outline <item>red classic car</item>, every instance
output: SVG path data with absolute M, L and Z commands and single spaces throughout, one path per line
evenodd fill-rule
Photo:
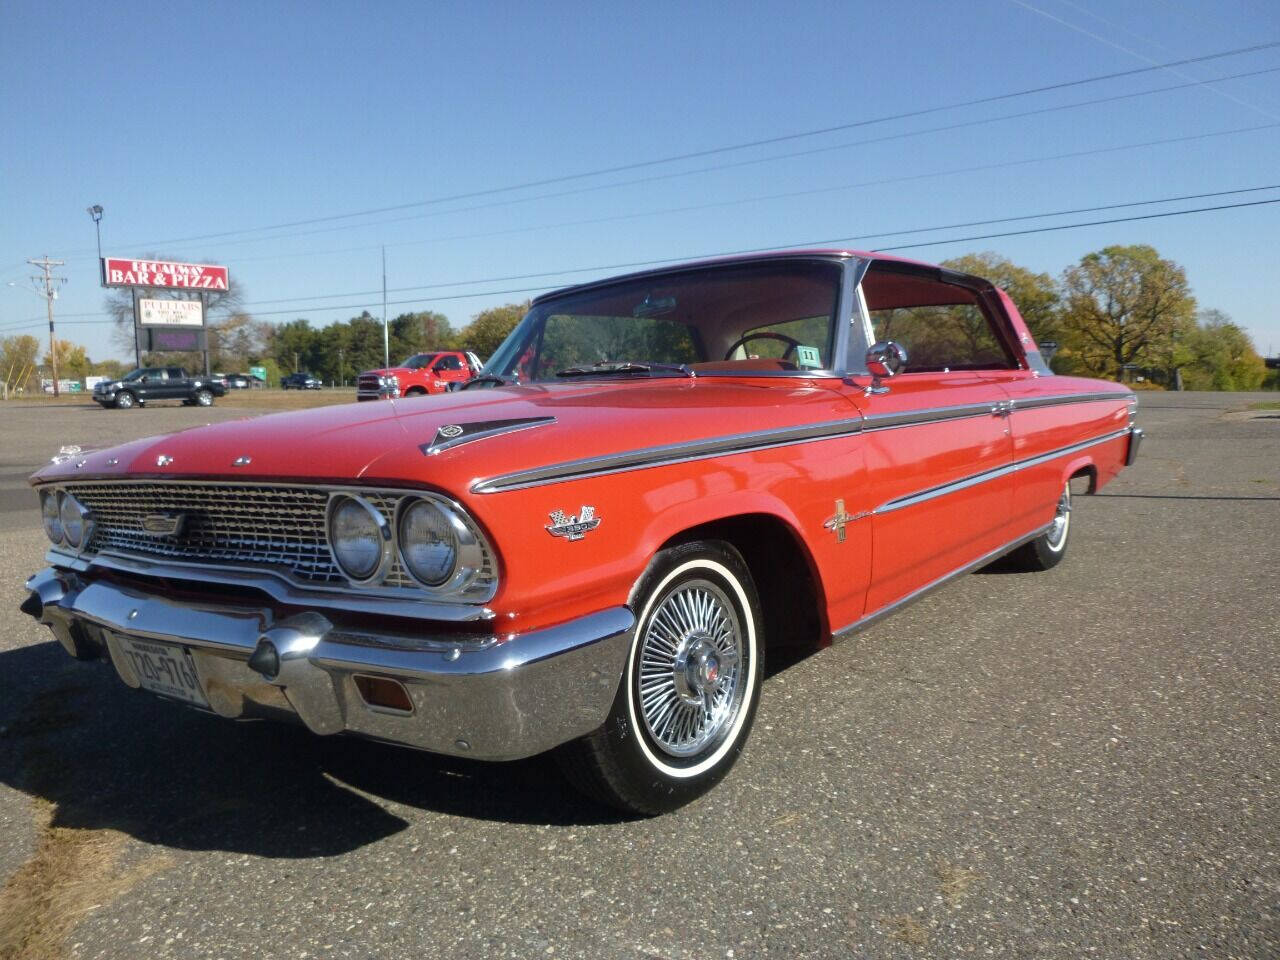
M 49 539 L 48 568 L 31 579 L 24 610 L 47 625 L 73 657 L 109 661 L 124 682 L 231 717 L 290 717 L 319 734 L 350 732 L 442 753 L 503 761 L 553 750 L 573 780 L 610 804 L 650 815 L 684 804 L 721 779 L 743 748 L 760 698 L 765 657 L 782 648 L 817 649 L 846 636 L 952 578 L 1002 557 L 1024 569 L 1050 569 L 1064 557 L 1071 525 L 1071 479 L 1098 490 L 1136 456 L 1135 396 L 1113 383 L 1051 375 L 1009 297 L 977 277 L 875 254 L 818 250 L 695 264 L 582 285 L 541 297 L 481 373 L 458 392 L 233 421 L 58 460 L 34 476 Z
M 414 396 L 431 393 L 442 393 L 473 378 L 481 369 L 480 361 L 473 352 L 461 351 L 439 351 L 441 352 L 414 354 L 397 367 L 365 371 L 357 378 L 357 399 L 361 401 Z

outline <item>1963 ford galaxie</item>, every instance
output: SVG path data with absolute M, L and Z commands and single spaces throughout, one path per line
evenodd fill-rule
M 24 605 L 77 659 L 109 661 L 124 682 L 230 717 L 294 718 L 318 734 L 349 732 L 443 753 L 503 761 L 555 750 L 573 780 L 609 803 L 644 814 L 669 810 L 703 793 L 725 775 L 743 748 L 759 701 L 765 657 L 779 647 L 823 648 L 956 575 L 1003 557 L 1026 569 L 1051 569 L 1068 548 L 1073 477 L 1097 490 L 1134 459 L 1142 434 L 1133 424 L 1135 397 L 1116 384 L 1051 375 L 1010 298 L 984 280 L 913 262 L 847 251 L 808 251 L 683 266 L 579 286 L 541 297 L 479 375 L 456 393 L 291 413 L 214 425 L 62 460 L 33 477 L 52 547 Z

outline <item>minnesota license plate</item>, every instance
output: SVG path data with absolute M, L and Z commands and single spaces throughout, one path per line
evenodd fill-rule
M 119 643 L 142 687 L 153 692 L 207 708 L 208 702 L 200 686 L 190 653 L 185 648 L 140 639 L 116 635 Z

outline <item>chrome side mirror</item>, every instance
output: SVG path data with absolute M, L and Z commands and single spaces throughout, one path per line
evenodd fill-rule
M 868 370 L 872 376 L 872 382 L 866 389 L 866 395 L 887 393 L 889 388 L 882 383 L 882 379 L 888 379 L 902 372 L 908 362 L 908 354 L 904 347 L 894 340 L 876 342 L 866 351 L 865 362 Z

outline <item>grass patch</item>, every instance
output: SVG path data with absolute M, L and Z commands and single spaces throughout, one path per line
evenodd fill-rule
M 890 937 L 911 946 L 920 947 L 927 945 L 929 937 L 927 929 L 920 923 L 908 914 L 895 917 L 882 917 L 880 921 L 888 930 Z
M 1264 401 L 1251 404 L 1247 409 L 1254 410 L 1280 410 L 1280 400 L 1275 401 Z

